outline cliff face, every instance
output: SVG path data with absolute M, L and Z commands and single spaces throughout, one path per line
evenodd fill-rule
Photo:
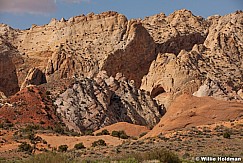
M 199 17 L 193 16 L 190 11 L 183 10 L 174 13 L 166 17 L 163 15 L 155 15 L 144 20 L 145 25 L 149 30 L 154 39 L 159 43 L 158 48 L 162 51 L 153 62 L 150 67 L 149 73 L 143 78 L 141 88 L 148 91 L 152 92 L 160 89 L 162 93 L 157 93 L 156 96 L 160 96 L 162 97 L 157 97 L 159 101 L 168 105 L 179 95 L 186 92 L 198 96 L 211 96 L 219 99 L 230 100 L 234 99 L 241 100 L 241 97 L 237 94 L 242 88 L 242 57 L 243 53 L 242 48 L 242 30 L 243 32 L 242 20 L 243 12 L 238 12 L 221 17 L 217 16 L 212 16 L 205 20 Z M 169 44 L 173 46 L 173 42 L 177 48 L 172 48 L 167 46 L 167 34 L 162 33 L 161 30 L 166 31 L 171 31 L 171 37 L 175 37 L 179 38 Z M 174 50 L 174 54 L 162 53 L 169 51 L 165 49 L 168 48 Z M 150 19 L 161 20 L 156 22 L 151 21 L 152 25 L 148 23 Z M 175 18 L 179 21 L 174 24 L 172 23 Z M 154 30 L 155 26 L 160 26 L 160 28 Z M 200 37 L 195 36 L 200 33 Z M 173 24 L 173 27 L 170 23 L 168 26 L 168 22 Z
M 166 17 L 163 13 L 145 18 L 142 22 L 144 27 L 148 30 L 150 34 L 158 45 L 157 48 L 159 52 L 164 53 L 173 53 L 177 55 L 179 54 L 181 50 L 185 50 L 190 51 L 195 44 L 202 44 L 207 36 L 209 23 L 205 21 L 202 17 L 193 15 L 191 11 L 185 10 L 178 10 Z
M 153 40 L 153 39 L 149 34 L 145 28 L 139 23 L 131 21 L 130 23 L 129 21 L 129 26 L 130 26 L 127 33 L 132 34 L 131 39 L 131 40 L 123 49 L 119 49 L 110 55 L 108 57 L 104 65 L 103 70 L 107 70 L 108 75 L 116 76 L 114 75 L 118 72 L 123 73 L 128 79 L 136 81 L 135 82 L 135 84 L 138 89 L 141 85 L 141 81 L 142 77 L 148 73 L 148 70 L 151 63 L 156 57 L 156 45 Z
M 18 75 L 16 69 L 16 64 L 19 62 L 17 61 L 21 61 L 19 57 L 14 55 L 16 52 L 17 51 L 16 48 L 11 45 L 5 38 L 0 36 L 0 82 L 0 91 L 1 91 L 7 96 L 11 95 L 15 93 L 19 90 Z
M 88 77 L 92 77 L 101 70 L 106 70 L 109 75 L 114 75 L 118 72 L 122 72 L 130 79 L 135 79 L 135 83 L 139 87 L 141 82 L 141 78 L 146 74 L 150 64 L 156 56 L 155 49 L 155 44 L 145 28 L 138 21 L 128 21 L 125 16 L 122 15 L 115 12 L 106 12 L 98 15 L 92 14 L 85 16 L 79 16 L 64 20 L 58 21 L 54 19 L 48 24 L 43 26 L 39 26 L 33 25 L 29 30 L 17 31 L 10 29 L 5 29 L 6 33 L 4 35 L 13 39 L 9 43 L 15 50 L 8 53 L 22 58 L 22 63 L 14 65 L 18 74 L 18 85 L 21 86 L 24 81 L 27 80 L 30 69 L 34 68 L 38 69 L 44 74 L 47 81 L 49 81 L 72 77 L 75 73 L 77 75 L 82 74 Z M 137 64 L 133 64 L 135 60 Z M 136 70 L 136 74 L 132 72 Z
M 85 16 L 83 15 L 73 17 L 68 20 L 60 20 L 52 19 L 50 23 L 42 26 L 33 25 L 29 30 L 16 30 L 6 25 L 0 25 L 0 91 L 2 97 L 13 95 L 20 90 L 31 85 L 40 85 L 51 91 L 58 106 L 58 110 L 69 127 L 77 130 L 94 129 L 120 121 L 125 121 L 137 124 L 153 126 L 158 122 L 158 118 L 164 113 L 162 105 L 167 109 L 178 96 L 185 93 L 200 97 L 205 96 L 210 96 L 217 99 L 242 101 L 243 69 L 243 39 L 242 35 L 243 27 L 243 12 L 239 11 L 225 16 L 212 16 L 206 19 L 193 15 L 189 10 L 179 10 L 165 17 L 164 13 L 148 17 L 143 20 L 129 20 L 123 15 L 113 12 L 106 12 L 96 15 L 92 13 Z
M 86 129 L 98 129 L 105 126 L 113 124 L 117 122 L 127 122 L 136 124 L 141 125 L 149 126 L 153 126 L 158 123 L 159 120 L 165 111 L 162 107 L 157 104 L 152 98 L 143 91 L 137 90 L 133 82 L 129 81 L 124 77 L 120 74 L 116 74 L 116 78 L 110 77 L 109 78 L 105 72 L 100 72 L 95 79 L 84 78 L 84 77 L 75 79 L 74 84 L 63 93 L 59 95 L 55 103 L 56 103 L 58 107 L 57 111 L 61 114 L 69 128 L 79 131 L 83 131 Z

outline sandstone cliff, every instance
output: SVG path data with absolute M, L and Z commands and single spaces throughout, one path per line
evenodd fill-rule
M 186 93 L 199 97 L 210 96 L 217 99 L 226 100 L 242 101 L 243 79 L 243 39 L 242 35 L 243 27 L 243 12 L 239 11 L 223 16 L 212 16 L 206 19 L 193 15 L 189 10 L 179 10 L 167 16 L 162 13 L 157 15 L 147 17 L 143 20 L 129 20 L 123 15 L 112 11 L 99 14 L 90 14 L 73 17 L 68 20 L 63 19 L 59 20 L 52 19 L 50 23 L 42 26 L 33 25 L 29 30 L 17 30 L 3 24 L 0 25 L 0 91 L 2 97 L 14 95 L 21 89 L 34 85 L 39 85 L 51 92 L 53 98 L 58 106 L 58 111 L 67 125 L 77 131 L 87 129 L 97 129 L 106 125 L 121 121 L 152 126 L 156 124 L 163 113 L 171 104 L 179 95 Z
M 124 74 L 130 79 L 134 79 L 137 87 L 139 87 L 141 83 L 141 78 L 146 74 L 151 62 L 156 58 L 155 47 L 155 43 L 141 23 L 135 20 L 128 21 L 126 17 L 115 12 L 106 12 L 96 15 L 92 13 L 85 16 L 84 15 L 73 17 L 68 20 L 63 19 L 60 21 L 54 19 L 48 24 L 41 26 L 33 25 L 29 30 L 15 30 L 3 24 L 0 29 L 2 32 L 3 41 L 9 40 L 7 46 L 11 46 L 10 50 L 7 57 L 14 55 L 21 58 L 21 63 L 15 63 L 10 67 L 16 69 L 17 78 L 19 87 L 26 85 L 26 80 L 29 80 L 28 74 L 33 68 L 38 69 L 45 75 L 47 82 L 64 78 L 68 78 L 73 76 L 82 74 L 88 77 L 92 77 L 101 70 L 106 70 L 109 75 L 115 75 L 118 71 Z M 35 83 L 43 83 L 41 80 Z M 1 45 L 5 45 L 4 41 Z
M 152 63 L 148 74 L 143 78 L 141 88 L 151 92 L 153 96 L 157 96 L 159 101 L 169 106 L 172 101 L 179 95 L 186 92 L 198 96 L 211 96 L 219 99 L 230 100 L 243 100 L 237 93 L 243 86 L 242 73 L 242 58 L 243 54 L 242 47 L 242 34 L 243 28 L 242 23 L 243 17 L 243 13 L 240 11 L 220 17 L 221 16 L 213 16 L 206 19 L 192 15 L 190 11 L 182 10 L 174 13 L 166 17 L 165 15 L 161 14 L 146 18 L 143 22 L 151 34 L 158 44 L 157 46 L 161 54 L 158 55 L 156 60 Z M 167 34 L 169 30 L 171 34 L 171 38 L 176 37 L 174 41 L 170 42 Z M 172 52 L 175 54 L 169 54 L 164 52 Z M 200 39 L 195 35 L 200 34 Z M 211 87 L 214 82 L 215 87 Z
M 84 77 L 75 79 L 75 83 L 57 98 L 56 103 L 58 107 L 57 112 L 60 113 L 68 127 L 75 130 L 80 131 L 84 131 L 85 129 L 89 129 L 96 130 L 102 127 L 113 124 L 117 122 L 127 122 L 136 124 L 140 125 L 153 126 L 157 124 L 160 118 L 164 113 L 163 107 L 158 105 L 153 99 L 144 92 L 136 89 L 133 82 L 129 81 L 124 77 L 119 74 L 117 74 L 116 78 L 108 77 L 105 72 L 100 72 L 95 79 L 84 78 Z

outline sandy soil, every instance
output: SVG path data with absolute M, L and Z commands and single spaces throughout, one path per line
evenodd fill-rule
M 243 103 L 224 101 L 217 100 L 210 97 L 195 97 L 191 95 L 184 94 L 177 98 L 172 104 L 169 108 L 165 115 L 162 117 L 160 121 L 145 137 L 152 137 L 156 136 L 161 133 L 164 133 L 178 129 L 195 126 L 211 124 L 215 124 L 224 121 L 228 121 L 233 120 L 242 119 L 243 115 Z
M 111 133 L 113 131 L 123 131 L 121 130 L 125 131 L 126 134 L 130 136 L 138 137 L 141 133 L 148 132 L 150 131 L 147 127 L 138 125 L 131 124 L 126 122 L 118 122 L 118 123 L 108 126 L 105 127 L 94 132 L 94 134 L 101 132 L 102 130 L 106 129 Z
M 68 145 L 69 149 L 70 149 L 74 148 L 75 144 L 77 144 L 81 142 L 83 143 L 85 147 L 91 147 L 91 144 L 95 141 L 100 140 L 98 139 L 102 139 L 110 146 L 114 146 L 122 144 L 123 140 L 118 138 L 107 135 L 97 136 L 88 136 L 74 137 L 66 136 L 58 135 L 60 136 L 52 135 L 36 134 L 41 137 L 45 140 L 48 141 L 46 142 L 52 146 L 50 147 L 54 147 L 58 148 L 58 146 L 63 145 Z

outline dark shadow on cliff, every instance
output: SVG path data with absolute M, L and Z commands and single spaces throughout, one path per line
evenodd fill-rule
M 133 124 L 151 127 L 155 124 L 151 124 L 150 120 L 145 118 L 146 113 L 143 110 L 141 103 L 137 100 L 138 102 L 135 108 L 129 101 L 123 100 L 123 102 L 122 103 L 121 97 L 113 93 L 112 97 L 111 98 L 110 104 L 108 107 L 109 112 L 113 114 L 114 115 L 109 118 L 111 118 L 116 122 L 127 122 Z M 158 106 L 158 108 L 157 112 L 158 112 L 160 116 L 158 117 L 154 117 L 157 124 L 160 120 L 161 116 L 165 115 L 164 114 L 164 109 L 161 108 L 161 106 Z M 155 115 L 157 113 L 150 113 Z
M 140 88 L 142 77 L 147 74 L 151 64 L 156 58 L 157 57 L 156 50 L 156 45 L 153 39 L 149 34 L 147 30 L 140 24 L 136 24 L 134 28 L 135 28 L 135 34 L 133 38 L 124 49 L 119 49 L 112 54 L 110 54 L 106 60 L 102 69 L 106 71 L 109 77 L 110 76 L 114 76 L 119 72 L 123 74 L 124 74 L 124 76 L 130 80 L 134 80 L 135 82 L 135 87 Z
M 16 68 L 13 62 L 13 58 L 6 53 L 0 53 L 0 91 L 1 91 L 7 96 L 13 95 L 20 90 L 18 83 L 18 79 L 16 71 Z
M 104 65 L 102 69 L 106 71 L 109 76 L 115 76 L 119 72 L 123 74 L 130 80 L 134 80 L 136 88 L 140 88 L 143 76 L 147 74 L 149 70 L 151 64 L 156 58 L 159 53 L 173 53 L 177 55 L 179 54 L 181 50 L 185 50 L 190 51 L 195 44 L 203 44 L 207 36 L 204 36 L 199 33 L 195 33 L 187 35 L 175 37 L 170 39 L 162 44 L 156 44 L 145 29 L 143 28 L 139 29 L 144 31 L 138 33 L 144 33 L 136 37 L 129 43 L 125 49 L 119 49 L 109 56 L 106 60 Z
M 199 33 L 194 33 L 190 34 L 181 36 L 174 37 L 165 42 L 161 44 L 157 44 L 157 53 L 173 53 L 177 55 L 179 54 L 181 50 L 185 50 L 188 51 L 192 50 L 193 46 L 196 44 L 203 44 L 206 38 L 206 36 L 204 36 Z

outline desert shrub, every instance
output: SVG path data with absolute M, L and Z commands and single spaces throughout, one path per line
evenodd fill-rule
M 75 161 L 73 157 L 71 157 L 64 153 L 48 152 L 43 152 L 45 153 L 38 154 L 28 158 L 24 160 L 24 163 L 76 163 L 76 162 L 78 163 L 78 161 Z
M 46 95 L 51 95 L 51 92 L 50 91 L 46 91 Z
M 68 148 L 68 146 L 66 145 L 61 145 L 58 147 L 58 151 L 61 152 L 66 152 Z
M 144 132 L 140 134 L 139 137 L 140 138 L 146 135 L 147 133 L 148 132 Z
M 130 139 L 134 140 L 138 140 L 138 138 L 134 136 L 130 136 Z
M 96 134 L 96 136 L 103 135 L 110 135 L 109 131 L 106 129 L 105 129 L 100 132 Z
M 223 137 L 229 139 L 230 139 L 231 135 L 230 132 L 226 131 L 223 133 Z
M 42 142 L 43 139 L 39 136 L 35 136 L 34 140 L 40 142 Z
M 91 130 L 86 130 L 84 133 L 84 135 L 89 135 L 94 136 L 93 131 Z
M 119 160 L 116 160 L 120 163 L 139 163 L 139 161 L 132 157 L 125 157 L 127 158 L 123 158 Z
M 69 134 L 69 135 L 74 136 L 81 136 L 81 134 L 77 132 L 73 131 L 72 130 Z
M 35 138 L 35 134 L 32 132 L 27 135 L 27 136 L 29 140 L 34 140 Z
M 31 87 L 27 87 L 28 91 L 30 92 L 34 92 L 33 88 Z
M 37 125 L 27 125 L 25 128 L 21 129 L 21 132 L 32 132 L 34 130 L 38 130 L 40 127 Z
M 119 137 L 119 132 L 117 131 L 112 131 L 111 136 L 115 137 Z
M 134 158 L 140 162 L 141 162 L 145 160 L 159 160 L 161 162 L 173 163 L 171 162 L 176 163 L 181 163 L 181 162 L 178 156 L 171 152 L 164 149 L 157 149 L 147 152 L 139 154 L 135 154 L 134 157 Z
M 11 121 L 10 122 L 7 118 L 4 123 L 1 124 L 1 128 L 9 129 L 10 128 L 14 126 L 14 125 Z
M 45 122 L 41 120 L 40 123 L 40 124 L 44 125 L 42 124 L 45 124 Z
M 129 136 L 124 132 L 126 131 L 112 131 L 112 134 L 111 135 L 115 137 L 117 137 L 123 139 L 128 139 Z
M 87 148 L 83 145 L 82 141 L 81 143 L 75 144 L 74 148 L 77 149 L 82 149 Z
M 10 122 L 6 123 L 7 122 L 3 123 L 0 123 L 0 128 L 9 129 L 13 127 L 14 125 L 14 124 Z
M 182 157 L 185 159 L 190 157 L 190 154 L 186 152 Z
M 123 131 L 120 131 L 120 138 L 123 139 L 128 139 L 129 136 Z
M 92 143 L 92 147 L 101 146 L 106 146 L 106 144 L 104 140 L 102 139 L 98 139 L 100 140 L 95 141 Z
M 121 163 L 123 162 L 126 163 L 128 162 L 131 163 L 150 162 L 156 162 L 171 163 L 180 163 L 182 162 L 179 158 L 178 156 L 171 152 L 164 149 L 155 149 L 147 152 L 137 153 L 130 154 L 128 155 L 124 155 L 118 159 L 116 160 Z
M 45 144 L 47 144 L 47 141 L 43 139 L 42 138 L 42 143 Z
M 33 147 L 31 145 L 26 142 L 22 142 L 18 147 L 20 151 L 30 153 L 33 151 Z
M 6 126 L 6 128 L 10 128 L 14 126 L 14 124 L 12 123 L 7 123 Z
M 53 129 L 54 131 L 55 132 L 60 134 L 64 134 L 65 132 L 62 126 L 58 125 Z

